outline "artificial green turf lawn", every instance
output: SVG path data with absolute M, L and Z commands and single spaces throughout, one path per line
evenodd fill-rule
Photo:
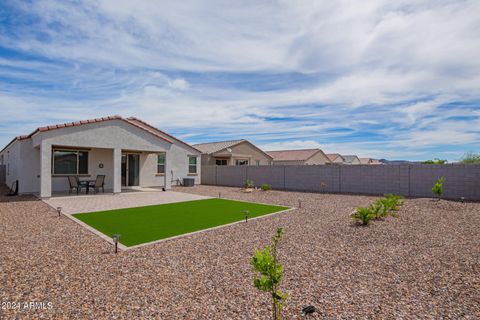
M 158 205 L 88 213 L 77 214 L 73 216 L 108 236 L 115 234 L 121 234 L 119 242 L 126 246 L 131 246 L 213 227 L 238 221 L 245 219 L 244 210 L 250 211 L 249 217 L 251 218 L 288 209 L 287 207 L 260 204 L 222 199 L 207 199 Z

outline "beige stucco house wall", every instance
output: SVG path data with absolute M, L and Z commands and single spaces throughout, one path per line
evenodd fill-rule
M 19 180 L 19 193 L 36 193 L 43 197 L 50 197 L 53 192 L 68 191 L 69 187 L 67 175 L 57 175 L 52 172 L 53 150 L 78 150 L 88 152 L 88 173 L 76 175 L 81 179 L 93 179 L 100 174 L 106 175 L 105 184 L 105 189 L 115 192 L 122 192 L 122 177 L 121 168 L 122 156 L 128 153 L 139 155 L 139 164 L 138 187 L 164 187 L 168 190 L 175 181 L 186 177 L 195 178 L 195 183 L 200 184 L 201 166 L 200 152 L 191 146 L 135 118 L 124 119 L 118 116 L 42 128 L 38 129 L 28 136 L 17 137 L 5 148 L 0 152 L 8 169 L 5 182 L 10 186 L 15 180 Z M 157 158 L 159 154 L 166 154 L 165 173 L 157 174 Z M 193 174 L 189 172 L 189 156 L 197 159 L 197 172 Z

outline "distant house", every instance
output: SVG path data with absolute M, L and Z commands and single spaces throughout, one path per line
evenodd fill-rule
M 273 165 L 273 158 L 256 146 L 247 140 L 241 139 L 242 140 L 223 141 L 198 144 L 194 145 L 194 147 L 202 152 L 202 165 L 217 165 L 222 166 L 231 165 L 229 166 L 244 165 L 256 166 L 263 165 Z
M 344 164 L 351 165 L 356 165 L 361 164 L 361 162 L 359 158 L 355 155 L 342 155 L 342 156 L 344 159 Z
M 382 164 L 379 160 L 371 158 L 359 158 L 359 159 L 361 163 L 361 164 L 368 165 L 375 165 Z
M 344 164 L 345 162 L 345 160 L 342 155 L 338 154 L 339 153 L 336 153 L 332 154 L 327 154 L 327 156 L 331 162 L 331 163 L 336 164 Z
M 331 164 L 331 162 L 325 153 L 320 149 L 303 149 L 301 150 L 289 150 L 267 151 L 267 152 L 273 159 L 274 165 L 318 165 Z

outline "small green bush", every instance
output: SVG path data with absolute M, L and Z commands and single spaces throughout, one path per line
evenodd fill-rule
M 270 190 L 272 189 L 271 185 L 267 184 L 262 184 L 261 186 L 261 190 L 266 191 Z
M 432 192 L 437 196 L 438 200 L 440 200 L 443 194 L 444 190 L 444 177 L 442 176 L 436 181 L 432 189 Z
M 377 219 L 383 218 L 387 216 L 388 216 L 388 209 L 384 202 L 384 201 L 383 197 L 382 199 L 377 199 L 370 207 L 370 209 L 376 220 Z
M 384 198 L 383 203 L 387 208 L 386 210 L 388 211 L 390 210 L 397 211 L 399 206 L 403 205 L 402 196 L 391 194 L 385 194 L 383 200 Z
M 254 184 L 253 180 L 248 179 L 244 181 L 244 185 L 245 189 L 247 189 L 254 188 Z
M 278 261 L 277 248 L 281 240 L 283 233 L 283 229 L 278 227 L 276 234 L 272 239 L 272 245 L 267 247 L 262 250 L 257 250 L 252 258 L 251 257 L 250 263 L 256 273 L 253 282 L 254 287 L 261 291 L 269 293 L 272 300 L 272 319 L 277 320 L 282 319 L 281 315 L 285 300 L 287 299 L 288 295 L 287 293 L 283 293 L 278 290 L 283 278 L 283 265 Z
M 375 218 L 375 214 L 372 211 L 370 207 L 368 208 L 360 207 L 355 210 L 357 211 L 350 216 L 355 220 L 359 221 L 363 225 L 368 225 L 373 218 Z

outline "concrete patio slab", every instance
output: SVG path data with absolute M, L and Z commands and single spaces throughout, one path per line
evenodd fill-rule
M 53 208 L 62 207 L 62 213 L 69 214 L 92 212 L 145 206 L 188 201 L 207 199 L 212 197 L 191 194 L 171 191 L 162 192 L 158 191 L 144 192 L 132 192 L 117 194 L 105 194 L 74 196 L 55 197 L 42 200 Z

